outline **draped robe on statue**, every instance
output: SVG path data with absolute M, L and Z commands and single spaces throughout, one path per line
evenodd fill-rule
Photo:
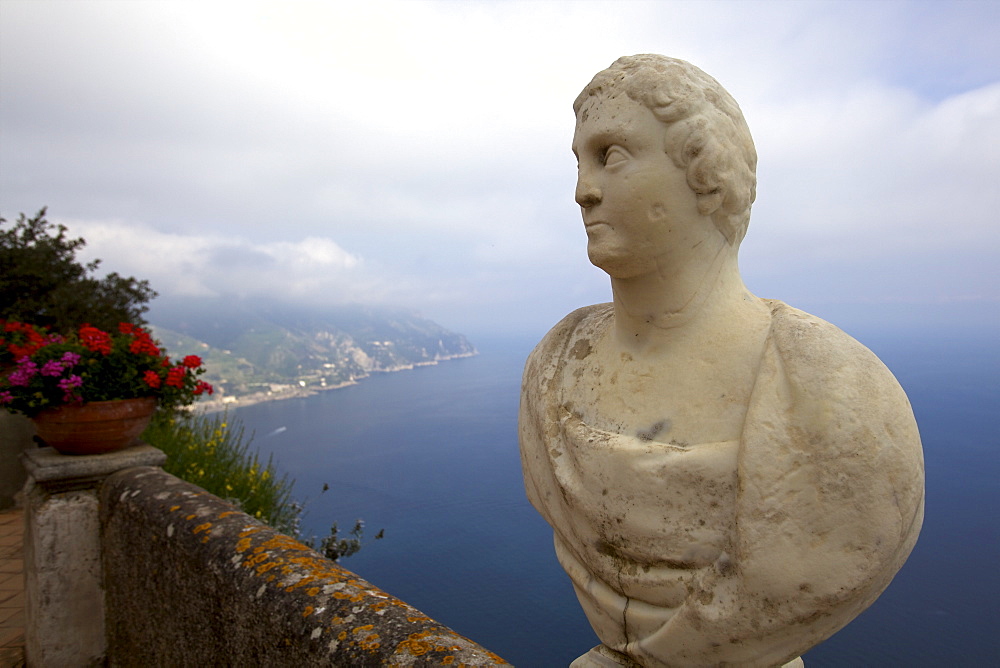
M 923 514 L 923 468 L 917 427 L 905 394 L 889 371 L 869 350 L 832 325 L 778 301 L 767 301 L 772 321 L 738 442 L 671 445 L 639 435 L 610 433 L 585 424 L 574 406 L 573 379 L 594 371 L 587 354 L 614 324 L 611 304 L 580 308 L 553 328 L 530 355 L 524 373 L 519 425 L 525 483 L 529 500 L 553 527 L 556 552 L 596 633 L 605 645 L 650 666 L 734 665 L 775 666 L 790 660 L 839 630 L 882 592 L 914 546 Z

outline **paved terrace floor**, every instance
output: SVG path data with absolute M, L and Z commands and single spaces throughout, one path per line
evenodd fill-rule
M 23 553 L 23 509 L 0 510 L 0 668 L 12 668 L 24 666 L 25 623 L 24 610 L 25 597 L 24 588 Z

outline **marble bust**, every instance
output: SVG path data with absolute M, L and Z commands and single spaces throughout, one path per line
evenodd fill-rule
M 553 528 L 556 553 L 601 644 L 573 666 L 782 666 L 836 632 L 875 600 L 902 565 L 916 542 L 923 515 L 923 461 L 919 435 L 909 402 L 893 375 L 868 349 L 831 324 L 778 301 L 757 298 L 743 285 L 736 256 L 748 224 L 756 186 L 756 151 L 738 104 L 714 79 L 685 61 L 652 55 L 622 58 L 596 76 L 575 101 L 576 125 L 573 146 L 579 167 L 575 198 L 581 208 L 591 262 L 610 275 L 614 302 L 578 309 L 559 322 L 530 354 L 524 371 L 518 428 L 527 497 Z

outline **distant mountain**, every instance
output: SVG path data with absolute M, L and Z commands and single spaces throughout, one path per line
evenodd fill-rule
M 207 370 L 205 379 L 217 388 L 216 400 L 247 402 L 301 395 L 354 382 L 376 372 L 395 371 L 449 359 L 474 355 L 478 352 L 465 337 L 407 310 L 352 305 L 320 310 L 311 310 L 277 304 L 205 298 L 175 302 L 156 300 L 147 316 L 156 336 L 172 355 L 197 354 L 204 359 Z

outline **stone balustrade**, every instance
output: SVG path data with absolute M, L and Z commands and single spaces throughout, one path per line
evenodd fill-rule
M 24 458 L 29 477 L 27 486 L 25 563 L 27 599 L 26 655 L 29 666 L 154 665 L 382 666 L 509 665 L 502 659 L 286 535 L 282 535 L 215 496 L 160 469 L 164 454 L 143 444 L 115 454 L 68 458 L 48 449 L 29 451 Z

